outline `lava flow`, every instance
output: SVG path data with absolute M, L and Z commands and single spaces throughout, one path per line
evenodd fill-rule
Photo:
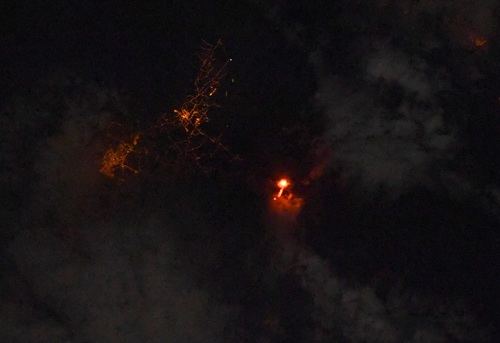
M 277 182 L 277 185 L 279 189 L 278 193 L 272 199 L 276 201 L 277 199 L 282 197 L 283 195 L 284 190 L 289 186 L 290 186 L 290 181 L 284 177 Z M 288 196 L 291 196 L 292 194 L 293 193 L 288 193 Z
M 296 215 L 300 210 L 303 204 L 303 199 L 296 196 L 292 191 L 292 182 L 287 178 L 281 178 L 275 184 L 277 188 L 273 197 L 272 206 L 274 210 L 283 213 L 291 214 Z

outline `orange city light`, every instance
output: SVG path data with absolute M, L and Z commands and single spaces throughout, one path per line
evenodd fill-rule
M 474 43 L 476 47 L 482 47 L 486 45 L 488 41 L 486 41 L 488 40 L 482 37 L 477 37 L 474 39 Z

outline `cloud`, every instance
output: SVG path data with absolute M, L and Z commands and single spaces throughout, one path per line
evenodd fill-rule
M 123 110 L 123 106 L 116 92 L 97 85 L 91 82 L 85 82 L 71 74 L 65 75 L 58 73 L 29 88 L 25 94 L 18 94 L 2 111 L 2 135 L 4 139 L 1 145 L 2 158 L 5 162 L 2 172 L 2 180 L 6 180 L 8 187 L 21 204 L 16 210 L 25 211 L 33 217 L 44 208 L 50 207 L 59 211 L 58 216 L 63 216 L 64 211 L 74 216 L 83 202 L 93 197 L 84 194 L 96 190 L 100 180 L 95 170 L 100 158 L 100 147 L 95 145 L 112 115 Z
M 64 337 L 79 342 L 89 341 L 98 342 L 134 342 L 141 341 L 160 342 L 166 339 L 178 342 L 223 342 L 226 337 L 224 331 L 236 314 L 233 308 L 216 302 L 209 291 L 199 287 L 175 247 L 175 238 L 167 234 L 161 235 L 158 227 L 166 224 L 154 221 L 120 228 L 115 225 L 86 227 L 79 239 L 85 242 L 85 254 L 71 246 L 71 240 L 54 236 L 47 228 L 40 228 L 38 232 L 26 232 L 18 236 L 8 249 L 18 269 L 18 275 L 32 290 L 32 296 L 45 304 L 45 310 L 34 311 L 26 292 L 20 292 L 17 300 L 28 308 L 5 308 L 2 317 L 10 321 L 10 330 L 2 330 L 3 341 L 12 341 L 19 338 L 17 333 L 24 332 L 25 342 L 38 342 L 40 327 L 53 337 Z M 56 323 L 50 313 L 57 313 L 57 318 L 64 318 Z M 162 226 L 164 232 L 171 229 Z M 33 323 L 26 327 L 26 321 Z
M 476 158 L 468 152 L 467 124 L 483 118 L 473 96 L 479 78 L 488 85 L 495 81 L 486 78 L 487 73 L 496 74 L 496 62 L 489 63 L 486 59 L 498 60 L 487 49 L 475 50 L 473 38 L 478 35 L 488 38 L 496 35 L 498 1 L 410 1 L 340 2 L 333 5 L 281 4 L 268 8 L 269 18 L 279 25 L 289 42 L 299 47 L 300 53 L 306 51 L 316 72 L 317 91 L 312 101 L 325 123 L 323 139 L 331 150 L 330 168 L 342 179 L 334 182 L 343 190 L 360 194 L 363 200 L 379 199 L 393 201 L 397 210 L 400 195 L 417 189 L 442 200 L 437 203 L 451 213 L 459 208 L 481 212 L 477 216 L 486 221 L 487 213 L 499 213 L 496 180 L 484 184 L 477 176 L 481 174 Z M 309 341 L 320 342 L 344 341 L 355 342 L 407 342 L 492 341 L 491 337 L 464 304 L 454 303 L 448 295 L 426 297 L 407 289 L 392 288 L 387 296 L 378 295 L 377 289 L 368 284 L 354 286 L 341 279 L 334 271 L 337 261 L 327 261 L 305 247 L 297 247 L 298 260 L 285 262 L 285 271 L 293 266 L 313 304 L 311 316 L 314 322 Z M 456 247 L 452 241 L 462 229 L 438 216 L 439 224 L 426 224 L 425 230 L 444 232 L 441 244 L 448 246 L 459 255 L 467 249 L 462 243 Z M 357 233 L 371 229 L 370 223 L 362 227 L 335 227 L 335 212 L 330 226 L 324 225 L 314 233 L 335 231 L 339 237 L 351 229 Z M 490 247 L 474 235 L 470 250 Z M 328 250 L 324 237 L 314 237 L 314 244 Z M 477 230 L 483 223 L 463 223 L 468 230 Z M 408 228 L 396 226 L 386 234 L 400 234 Z M 329 189 L 324 191 L 328 199 L 343 195 Z M 324 211 L 335 210 L 335 204 L 324 204 Z M 405 214 L 391 213 L 396 223 Z M 286 248 L 287 257 L 295 255 Z M 372 207 L 366 210 L 378 211 Z M 338 213 L 344 219 L 345 213 Z
M 464 305 L 458 304 L 452 304 L 419 296 L 408 291 L 402 291 L 394 287 L 384 299 L 377 295 L 376 289 L 368 285 L 360 286 L 352 286 L 334 274 L 328 262 L 309 251 L 303 250 L 294 264 L 294 270 L 300 278 L 303 287 L 311 295 L 313 303 L 313 311 L 311 315 L 315 324 L 314 341 L 321 342 L 329 342 L 333 340 L 344 340 L 352 342 L 421 342 L 478 341 L 486 342 L 491 339 L 489 331 L 480 327 L 474 318 Z
M 388 50 L 381 46 L 377 52 L 369 57 L 366 68 L 367 75 L 367 79 L 373 82 L 382 81 L 386 83 L 393 83 L 399 86 L 409 95 L 415 94 L 418 99 L 427 100 L 432 96 L 432 93 L 436 91 L 433 86 L 430 79 L 426 75 L 426 67 L 424 61 L 411 61 L 409 57 L 400 52 Z
M 198 221 L 199 214 L 194 208 L 184 207 L 185 217 L 174 216 L 174 202 L 165 210 L 166 197 L 153 194 L 141 202 L 128 198 L 125 194 L 142 194 L 143 186 L 132 183 L 130 187 L 111 184 L 98 172 L 100 159 L 104 150 L 100 136 L 114 114 L 122 112 L 121 103 L 116 92 L 76 78 L 61 77 L 41 84 L 49 91 L 34 89 L 45 97 L 27 96 L 5 110 L 8 126 L 3 128 L 10 136 L 2 147 L 11 165 L 2 172 L 11 179 L 20 179 L 12 185 L 13 191 L 21 195 L 21 208 L 17 210 L 24 219 L 12 222 L 12 235 L 1 251 L 8 277 L 0 283 L 2 289 L 0 341 L 5 342 L 165 342 L 224 342 L 231 340 L 239 307 L 224 302 L 213 287 L 209 287 L 202 266 L 217 260 L 216 251 L 205 244 L 205 249 L 196 251 L 180 237 L 182 232 L 196 228 L 201 236 L 211 229 Z M 20 150 L 13 144 L 21 137 L 25 139 L 26 159 L 18 159 L 13 155 Z M 166 194 L 179 192 L 175 185 L 161 189 Z M 188 201 L 178 196 L 176 202 Z
M 125 185 L 111 185 L 97 172 L 104 147 L 99 136 L 112 117 L 127 114 L 118 92 L 70 76 L 56 79 L 43 84 L 31 94 L 18 97 L 2 112 L 1 181 L 11 194 L 2 210 L 12 218 L 7 241 L 1 251 L 7 276 L 0 284 L 2 299 L 0 310 L 1 341 L 41 342 L 135 342 L 139 341 L 210 342 L 238 341 L 236 333 L 262 330 L 261 315 L 277 299 L 289 304 L 288 294 L 276 294 L 273 283 L 284 275 L 263 267 L 247 287 L 264 299 L 248 312 L 236 302 L 245 302 L 232 282 L 250 254 L 239 252 L 236 235 L 219 244 L 215 233 L 234 219 L 223 218 L 222 224 L 199 209 L 203 191 L 189 195 L 168 175 L 148 175 L 150 183 L 135 180 Z M 294 44 L 322 47 L 310 59 L 316 68 L 317 92 L 313 101 L 327 123 L 323 137 L 332 150 L 329 167 L 336 170 L 355 189 L 365 194 L 384 189 L 391 200 L 413 187 L 432 187 L 441 181 L 458 198 L 477 193 L 493 211 L 497 211 L 500 197 L 493 184 L 480 189 L 476 183 L 452 169 L 448 163 L 458 155 L 463 144 L 460 134 L 437 95 L 452 83 L 425 53 L 431 50 L 428 44 L 419 52 L 379 37 L 368 48 L 350 51 L 356 67 L 352 74 L 336 68 L 335 56 L 327 52 L 328 35 L 322 34 L 320 44 L 302 44 L 308 30 L 307 25 L 287 25 L 285 32 Z M 312 341 L 402 342 L 484 341 L 487 337 L 464 306 L 431 300 L 396 288 L 384 298 L 369 284 L 353 286 L 338 276 L 329 262 L 302 246 L 298 252 L 288 240 L 280 247 L 286 254 L 283 269 L 292 269 L 306 295 L 304 302 L 312 307 L 291 304 L 290 309 L 311 320 L 312 325 L 296 328 Z M 469 6 L 470 12 L 443 2 L 420 1 L 414 16 L 403 17 L 398 27 L 408 29 L 420 14 L 430 13 L 437 18 L 443 9 L 451 19 L 456 11 L 486 32 L 494 26 L 489 19 L 493 7 Z M 231 207 L 227 217 L 243 217 L 244 239 L 260 228 L 244 226 L 258 221 Z M 225 270 L 233 288 L 219 280 L 217 270 L 225 263 L 232 265 Z M 440 28 L 454 39 L 453 26 L 449 20 Z M 272 335 L 264 332 L 253 335 L 272 342 Z M 434 34 L 435 48 L 443 41 Z M 216 248 L 217 243 L 224 247 L 222 255 Z M 299 261 L 290 262 L 299 253 Z M 361 42 L 373 38 L 368 34 Z
M 366 58 L 365 79 L 353 84 L 325 72 L 321 64 L 327 63 L 316 57 L 311 58 L 317 66 L 318 88 L 315 101 L 326 117 L 327 123 L 325 138 L 331 145 L 333 153 L 332 167 L 340 169 L 343 177 L 353 182 L 360 181 L 365 188 L 373 191 L 382 187 L 396 194 L 418 184 L 429 183 L 428 173 L 438 163 L 453 158 L 453 152 L 457 146 L 456 134 L 446 125 L 443 110 L 438 104 L 434 95 L 440 88 L 435 87 L 443 81 L 430 79 L 428 67 L 422 62 L 413 62 L 410 57 L 401 52 L 386 48 L 377 51 Z M 387 104 L 383 97 L 388 97 L 391 103 Z

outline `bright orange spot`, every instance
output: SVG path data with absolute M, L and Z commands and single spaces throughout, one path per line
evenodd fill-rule
M 473 39 L 474 46 L 477 48 L 481 48 L 487 45 L 488 41 L 485 37 L 481 36 L 475 36 Z
M 277 184 L 279 186 L 277 187 L 283 188 L 287 187 L 289 185 L 289 181 L 286 179 L 283 179 L 279 180 Z
M 289 186 L 290 186 L 290 181 L 284 177 L 277 182 L 277 186 L 279 189 L 278 193 L 276 195 L 273 199 L 274 200 L 281 197 L 282 196 L 285 189 Z

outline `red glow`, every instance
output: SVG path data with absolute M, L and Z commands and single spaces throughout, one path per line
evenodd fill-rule
M 292 187 L 292 182 L 287 178 L 285 177 L 278 180 L 275 184 L 277 188 L 273 196 L 272 207 L 274 210 L 282 214 L 292 215 L 295 216 L 300 210 L 303 204 L 303 199 L 295 196 L 291 189 Z
M 283 195 L 283 191 L 290 185 L 290 181 L 284 177 L 277 182 L 277 186 L 279 189 L 278 194 L 277 192 L 276 196 L 272 199 L 275 200 Z
M 479 48 L 485 46 L 488 42 L 486 38 L 482 37 L 478 36 L 480 37 L 475 37 L 474 42 L 475 46 Z
M 284 179 L 280 179 L 277 184 L 279 188 L 285 188 L 289 185 L 289 181 L 287 179 L 283 178 Z

